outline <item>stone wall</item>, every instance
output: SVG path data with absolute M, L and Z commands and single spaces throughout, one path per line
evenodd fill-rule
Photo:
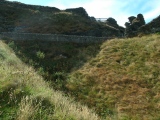
M 87 36 L 83 36 L 67 35 L 51 34 L 44 34 L 28 33 L 19 33 L 7 32 L 3 32 L 0 34 L 0 38 L 3 39 L 19 40 L 40 40 L 51 41 L 66 42 L 84 43 L 94 43 L 101 42 L 105 41 L 109 39 L 113 39 L 110 37 L 99 37 Z

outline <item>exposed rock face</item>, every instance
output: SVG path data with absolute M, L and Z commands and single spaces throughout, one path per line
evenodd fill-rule
M 78 7 L 80 8 L 73 8 L 64 10 L 67 12 L 70 12 L 74 14 L 78 14 L 84 17 L 89 18 L 88 14 L 84 8 L 82 7 Z
M 118 25 L 116 20 L 113 18 L 111 17 L 106 20 L 106 24 L 116 27 L 120 26 Z
M 132 21 L 137 17 L 133 16 L 131 16 L 128 18 L 130 23 L 132 23 Z
M 124 37 L 124 35 L 125 29 L 121 26 L 118 25 L 116 20 L 114 18 L 110 17 L 105 21 L 105 23 L 106 25 L 112 27 L 110 28 L 114 28 L 115 31 L 118 32 L 118 36 L 120 37 Z
M 120 26 L 119 27 L 119 31 L 120 37 L 124 37 L 125 29 L 124 27 Z
M 152 20 L 152 21 L 145 25 L 139 28 L 138 33 L 139 34 L 148 34 L 153 33 L 160 32 L 160 14 L 158 17 Z
M 143 15 L 142 14 L 138 14 L 137 17 L 132 16 L 128 18 L 129 20 L 129 22 L 126 22 L 125 25 L 126 26 L 125 35 L 127 37 L 133 37 L 137 35 L 137 32 L 140 27 L 144 25 L 145 25 L 145 21 Z
M 129 22 L 126 22 L 125 25 L 126 27 L 125 32 L 125 36 L 128 37 L 142 36 L 146 34 L 150 34 L 158 32 L 160 32 L 160 15 L 156 18 L 154 19 L 150 22 L 146 24 L 145 25 L 145 21 L 144 18 L 142 14 L 138 14 L 137 17 L 132 16 L 128 18 L 129 20 Z
M 137 16 L 137 20 L 138 19 L 140 24 L 143 25 L 145 25 L 145 21 L 143 15 L 142 14 L 138 14 Z

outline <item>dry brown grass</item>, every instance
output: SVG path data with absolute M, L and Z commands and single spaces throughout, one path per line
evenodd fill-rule
M 160 82 L 160 35 L 151 35 L 149 36 L 145 36 L 141 38 L 136 37 L 131 39 L 116 39 L 106 42 L 101 46 L 101 50 L 97 56 L 88 63 L 78 70 L 74 72 L 70 76 L 67 86 L 69 90 L 71 90 L 73 95 L 76 93 L 77 99 L 87 104 L 91 107 L 94 107 L 98 113 L 102 116 L 110 115 L 112 119 L 132 119 L 134 120 L 141 119 L 145 120 L 160 119 L 160 110 L 159 106 L 160 100 L 160 86 L 159 88 Z

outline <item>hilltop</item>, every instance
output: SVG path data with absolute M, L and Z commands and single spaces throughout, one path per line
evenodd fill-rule
M 124 32 L 124 28 L 116 24 L 114 25 L 110 24 L 106 24 L 99 22 L 98 23 L 94 17 L 92 17 L 88 16 L 88 15 L 84 8 L 80 7 L 81 8 L 72 8 L 64 10 L 61 10 L 55 7 L 51 7 L 34 5 L 29 5 L 17 2 L 12 2 L 4 0 L 0 0 L 0 31 L 3 32 L 19 32 L 40 33 L 45 33 L 60 34 L 73 35 L 94 36 L 100 37 L 105 36 L 121 36 L 122 32 Z
M 14 32 L 33 33 L 54 34 L 74 35 L 85 36 L 107 37 L 131 37 L 140 36 L 152 33 L 159 32 L 160 30 L 159 23 L 160 25 L 159 16 L 150 22 L 146 24 L 142 14 L 137 14 L 139 15 L 137 17 L 133 16 L 128 17 L 129 21 L 125 23 L 126 28 L 123 27 L 118 25 L 116 20 L 114 18 L 110 17 L 105 21 L 101 22 L 102 21 L 97 21 L 95 17 L 89 16 L 85 9 L 83 7 L 75 8 L 70 8 L 65 10 L 61 10 L 55 7 L 32 5 L 25 4 L 18 2 L 12 2 L 4 0 L 0 0 L 0 32 Z
M 148 34 L 153 33 L 160 32 L 160 14 L 159 16 L 155 18 L 147 24 L 139 28 L 138 32 L 140 33 L 138 34 Z
M 141 36 L 150 34 L 160 32 L 160 15 L 148 23 L 146 25 L 144 18 L 142 14 L 138 14 L 137 17 L 133 16 L 128 17 L 129 22 L 126 22 L 125 25 L 126 26 L 125 31 L 125 37 L 130 37 Z

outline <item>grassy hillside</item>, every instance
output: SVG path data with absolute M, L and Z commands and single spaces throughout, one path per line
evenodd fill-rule
M 62 34 L 71 35 L 92 36 L 100 36 L 98 37 L 105 36 L 120 36 L 119 29 L 118 25 L 116 30 L 114 27 L 107 26 L 97 21 L 89 16 L 83 7 L 71 9 L 61 10 L 57 9 L 59 8 L 52 7 L 33 5 L 29 5 L 17 2 L 13 2 L 4 0 L 0 0 L 0 31 L 3 32 L 20 32 L 35 33 Z
M 75 101 L 65 96 L 60 92 L 56 91 L 52 89 L 50 84 L 49 82 L 45 82 L 41 76 L 39 76 L 33 68 L 26 65 L 19 59 L 16 56 L 12 49 L 9 48 L 6 44 L 1 41 L 0 42 L 0 120 L 88 120 L 90 119 L 95 120 L 99 120 L 99 119 L 96 114 L 95 114 L 90 110 L 86 107 L 74 102 Z
M 72 72 L 69 76 L 66 86 L 72 95 L 79 101 L 86 104 L 90 107 L 95 109 L 99 115 L 105 117 L 109 115 L 111 119 L 116 120 L 159 120 L 160 118 L 160 35 L 149 35 L 151 36 L 140 37 L 142 38 L 137 37 L 130 39 L 116 39 L 103 43 L 98 54 L 81 68 L 77 70 Z
M 36 114 L 32 118 L 42 117 L 40 112 L 42 107 L 38 105 L 44 106 L 44 111 L 41 111 L 47 116 L 46 119 L 50 118 L 47 107 L 52 105 L 55 109 L 55 104 L 62 104 L 53 100 L 51 91 L 55 93 L 51 88 L 62 90 L 73 97 L 82 104 L 86 104 L 90 108 L 94 109 L 99 116 L 105 119 L 118 120 L 159 120 L 160 118 L 160 64 L 160 35 L 155 34 L 152 35 L 127 39 L 114 39 L 103 43 L 95 44 L 62 43 L 41 41 L 7 41 L 8 45 L 13 48 L 16 55 L 20 57 L 22 61 L 34 67 L 37 72 L 49 81 L 49 83 L 43 81 L 40 76 L 40 83 L 39 80 L 33 76 L 38 76 L 31 67 L 29 68 L 16 58 L 8 55 L 12 53 L 13 56 L 15 56 L 11 50 L 3 43 L 0 48 L 2 66 L 6 66 L 1 68 L 2 73 L 1 91 L 4 91 L 1 96 L 6 102 L 0 102 L 6 109 L 6 114 L 1 114 L 2 117 L 9 116 L 17 117 L 21 111 L 16 108 L 21 108 L 23 101 L 28 100 L 28 96 L 30 95 L 29 100 L 33 103 Z M 56 109 L 55 115 L 51 116 L 55 119 L 59 119 L 63 118 L 61 109 Z M 76 113 L 71 111 L 64 120 L 67 119 L 71 119 L 74 115 L 73 119 L 78 119 Z M 15 93 L 16 97 L 13 98 L 6 95 Z M 17 107 L 17 102 L 13 101 L 19 97 L 18 102 L 20 103 Z M 87 114 L 85 119 L 91 120 L 90 116 Z M 11 98 L 13 102 L 10 104 L 5 104 L 11 101 Z M 34 103 L 35 99 L 38 99 L 38 103 Z M 26 77 L 30 82 L 24 81 Z M 51 106 L 51 113 L 53 113 L 52 108 Z M 77 111 L 78 107 L 73 110 Z M 70 101 L 69 98 L 64 98 L 66 99 Z M 7 50 L 9 52 L 3 52 Z M 19 80 L 20 82 L 14 82 Z M 24 95 L 23 99 L 20 99 Z M 60 118 L 56 117 L 60 115 Z M 65 108 L 69 109 L 64 105 Z M 9 82 L 4 82 L 5 80 Z M 62 99 L 64 99 L 62 95 Z

